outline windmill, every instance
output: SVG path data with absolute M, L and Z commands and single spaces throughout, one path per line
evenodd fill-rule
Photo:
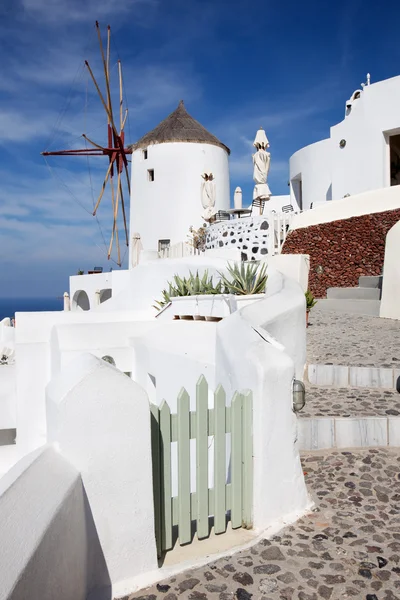
M 127 155 L 132 154 L 132 150 L 124 146 L 125 136 L 124 131 L 128 113 L 128 109 L 123 107 L 123 81 L 121 60 L 118 61 L 119 97 L 118 118 L 119 124 L 117 128 L 115 114 L 112 103 L 110 80 L 110 47 L 111 27 L 107 26 L 107 45 L 105 50 L 102 39 L 99 24 L 96 20 L 96 29 L 99 42 L 102 63 L 104 71 L 106 94 L 102 93 L 100 86 L 87 60 L 85 60 L 85 66 L 94 85 L 107 117 L 107 145 L 98 144 L 84 134 L 82 136 L 90 146 L 82 149 L 73 149 L 42 152 L 42 156 L 108 156 L 108 167 L 96 202 L 93 211 L 93 216 L 95 216 L 105 193 L 106 189 L 110 189 L 113 218 L 113 225 L 107 255 L 109 260 L 115 243 L 117 254 L 117 264 L 121 267 L 121 255 L 118 222 L 119 207 L 121 207 L 126 246 L 129 246 L 124 194 L 125 184 L 130 197 L 130 182 Z

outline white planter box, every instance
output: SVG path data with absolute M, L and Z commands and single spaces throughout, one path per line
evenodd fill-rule
M 192 296 L 171 298 L 171 304 L 170 311 L 173 316 L 188 316 L 209 318 L 222 318 L 237 310 L 236 297 L 232 295 L 200 295 L 196 296 Z
M 263 294 L 241 295 L 237 295 L 235 296 L 237 305 L 237 310 L 239 310 L 257 301 L 266 298 L 265 293 L 261 293 Z

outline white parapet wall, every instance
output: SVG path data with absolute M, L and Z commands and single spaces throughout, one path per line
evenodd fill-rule
M 400 186 L 393 186 L 374 190 L 347 197 L 340 200 L 325 203 L 317 207 L 295 215 L 290 226 L 290 230 L 294 230 L 311 226 L 368 214 L 383 212 L 398 209 L 400 208 Z
M 242 260 L 246 261 L 255 260 L 261 260 L 280 252 L 284 242 L 291 223 L 294 217 L 295 212 L 283 213 L 277 213 L 265 210 L 263 215 L 256 214 L 247 217 L 219 222 L 208 227 L 206 231 L 206 250 L 219 249 L 223 250 L 236 249 L 240 251 Z
M 113 590 L 113 597 L 122 596 L 134 587 L 133 581 L 141 575 L 157 569 L 157 556 L 154 534 L 154 519 L 150 427 L 150 413 L 147 395 L 141 387 L 108 363 L 89 354 L 83 354 L 68 365 L 47 387 L 47 417 L 49 441 L 55 443 L 65 458 L 80 472 L 107 567 Z
M 67 599 L 82 600 L 88 599 L 109 600 L 111 591 L 110 580 L 87 503 L 79 472 L 70 464 L 51 446 L 44 446 L 23 458 L 0 481 L 0 534 L 1 538 L 0 557 L 0 599 L 5 600 L 25 600 L 29 598 L 42 600 Z
M 15 370 L 16 374 L 17 436 L 17 446 L 19 457 L 24 455 L 45 443 L 46 439 L 45 388 L 52 377 L 59 369 L 60 363 L 55 351 L 57 347 L 57 335 L 55 329 L 58 325 L 72 326 L 80 323 L 84 327 L 91 323 L 98 324 L 108 324 L 108 331 L 112 330 L 113 323 L 135 321 L 135 312 L 123 310 L 109 312 L 93 311 L 85 312 L 81 311 L 71 312 L 58 311 L 34 313 L 17 313 L 16 342 L 16 357 Z M 110 341 L 107 337 L 104 342 L 105 349 Z M 68 344 L 69 335 L 64 338 Z M 78 344 L 77 349 L 85 350 Z M 94 348 L 89 342 L 89 348 Z
M 288 278 L 298 282 L 304 293 L 308 288 L 308 282 L 310 266 L 310 259 L 309 255 L 301 254 L 275 254 L 277 255 L 270 256 L 267 261 L 268 265 L 268 272 L 273 271 L 278 271 Z
M 71 311 L 84 311 L 93 310 L 121 292 L 128 285 L 129 279 L 129 270 L 118 270 L 102 273 L 87 274 L 70 276 L 70 295 Z
M 304 481 L 297 441 L 297 419 L 292 410 L 292 387 L 294 376 L 302 380 L 305 361 L 305 301 L 303 292 L 298 284 L 286 278 L 278 272 L 270 275 L 270 284 L 265 298 L 234 313 L 219 323 L 217 329 L 216 368 L 221 382 L 229 396 L 236 389 L 251 389 L 253 394 L 254 476 L 254 526 L 259 532 L 295 519 L 311 506 Z
M 383 272 L 383 278 L 382 295 L 380 309 L 380 317 L 395 319 L 400 319 L 400 228 L 400 220 L 390 229 L 386 237 L 385 252 Z

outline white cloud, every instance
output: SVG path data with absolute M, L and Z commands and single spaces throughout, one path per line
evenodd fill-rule
M 123 3 L 118 0 L 87 0 L 83 2 L 82 0 L 22 0 L 23 9 L 29 14 L 37 18 L 49 22 L 57 22 L 61 20 L 64 24 L 67 22 L 86 22 L 94 16 L 99 20 L 112 15 L 119 15 L 120 18 L 125 14 L 130 12 L 135 9 L 141 9 L 143 5 L 150 6 L 157 6 L 157 0 L 125 0 Z

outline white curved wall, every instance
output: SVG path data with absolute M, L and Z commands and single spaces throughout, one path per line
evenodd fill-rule
M 290 182 L 300 174 L 302 175 L 303 196 L 303 209 L 309 208 L 311 202 L 323 202 L 327 199 L 339 200 L 347 194 L 352 195 L 390 186 L 390 155 L 388 139 L 389 135 L 400 134 L 400 75 L 365 87 L 359 98 L 353 101 L 351 111 L 345 119 L 331 128 L 330 138 L 304 148 L 295 153 L 290 160 Z M 332 187 L 330 197 L 325 198 L 331 181 Z M 340 140 L 345 140 L 346 144 L 342 149 L 340 146 Z M 294 190 L 291 184 L 291 196 L 294 197 Z
M 143 149 L 138 149 L 132 155 L 132 172 L 130 218 L 130 233 L 139 232 L 144 250 L 158 250 L 158 240 L 167 239 L 171 240 L 171 245 L 186 240 L 190 226 L 197 228 L 202 225 L 201 185 L 202 181 L 201 174 L 205 172 L 213 172 L 216 185 L 216 209 L 228 209 L 230 205 L 229 175 L 228 154 L 223 148 L 207 144 L 176 142 L 151 145 L 147 148 L 148 158 L 144 158 Z M 148 170 L 154 170 L 154 181 L 149 181 Z
M 363 215 L 395 210 L 400 208 L 400 186 L 394 186 L 386 188 L 379 189 L 356 195 L 329 203 L 325 203 L 310 211 L 306 211 L 295 215 L 290 225 L 290 230 L 292 230 L 349 218 Z
M 30 598 L 45 600 L 73 598 L 77 600 L 85 600 L 90 592 L 91 564 L 95 565 L 99 555 L 93 554 L 91 561 L 87 537 L 92 533 L 91 544 L 96 538 L 94 529 L 89 530 L 85 507 L 85 495 L 79 472 L 70 464 L 52 446 L 44 446 L 22 459 L 0 480 L 0 532 L 2 543 L 0 551 L 0 598 L 10 600 L 22 600 Z
M 331 140 L 327 139 L 305 147 L 290 157 L 290 194 L 291 202 L 294 207 L 297 203 L 302 210 L 310 209 L 310 205 L 331 200 L 332 185 L 331 166 Z M 298 190 L 299 182 L 301 178 L 302 186 L 302 205 L 300 206 L 300 202 Z
M 399 259 L 400 251 L 400 220 L 391 228 L 386 237 L 384 265 L 383 270 L 383 277 L 382 296 L 380 308 L 380 317 L 400 320 L 400 263 Z
M 389 148 L 384 132 L 393 132 L 400 127 L 400 77 L 396 77 L 365 87 L 360 99 L 354 101 L 350 115 L 342 122 L 331 128 L 332 150 L 332 161 L 333 195 L 336 200 L 348 194 L 356 194 L 390 185 L 390 171 Z M 339 145 L 341 139 L 346 140 L 346 145 L 342 150 Z

